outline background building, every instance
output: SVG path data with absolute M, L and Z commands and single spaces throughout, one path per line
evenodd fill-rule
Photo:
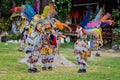
M 72 0 L 72 7 L 70 13 L 69 13 L 73 26 L 72 25 L 73 30 L 75 30 L 75 26 L 74 25 L 78 24 L 83 20 L 86 15 L 87 12 L 90 8 L 91 12 L 91 19 L 94 19 L 95 16 L 101 7 L 103 8 L 104 12 L 104 13 L 109 12 L 111 14 L 113 9 L 118 7 L 119 4 L 120 6 L 120 0 Z M 104 44 L 108 44 L 109 43 L 111 44 L 114 38 L 112 37 L 114 37 L 112 29 L 114 27 L 110 26 L 107 26 L 109 27 L 102 27 L 102 31 Z
M 100 8 L 101 6 L 104 10 L 104 12 L 108 12 L 111 13 L 113 8 L 117 8 L 118 4 L 119 4 L 120 0 L 72 0 L 72 6 L 71 10 L 69 14 L 70 14 L 70 17 L 72 20 L 73 25 L 74 23 L 78 23 L 83 20 L 84 16 L 85 18 L 86 13 L 88 10 L 89 9 L 90 9 L 93 15 L 92 15 L 93 17 L 95 13 L 96 14 Z

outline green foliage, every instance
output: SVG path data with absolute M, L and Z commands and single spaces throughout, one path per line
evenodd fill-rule
M 0 33 L 3 31 L 8 31 L 10 26 L 10 24 L 9 20 L 0 20 Z
M 116 35 L 116 39 L 114 43 L 116 44 L 120 44 L 120 7 L 119 5 L 117 9 L 113 9 L 112 14 L 112 16 L 111 14 L 112 18 L 116 21 L 113 23 L 113 26 L 117 26 L 117 28 L 113 29 L 114 34 Z
M 56 17 L 61 21 L 64 22 L 69 19 L 68 14 L 69 10 L 70 12 L 71 6 L 71 1 L 73 0 L 54 0 L 55 8 L 58 13 Z
M 5 19 L 9 17 L 10 16 L 10 12 L 9 11 L 12 5 L 11 2 L 11 0 L 4 0 L 1 5 L 2 9 L 1 12 L 2 10 L 2 17 L 6 18 Z
M 64 44 L 61 44 L 61 48 L 73 48 L 74 46 L 73 47 L 74 43 L 75 42 L 71 42 L 69 43 L 65 42 Z
M 112 13 L 111 17 L 112 15 L 112 18 L 116 21 L 112 24 L 115 25 L 120 26 L 120 18 L 119 20 L 120 14 L 120 6 L 118 6 L 118 9 L 113 9 Z
M 120 38 L 118 39 L 113 43 L 117 44 L 120 44 Z
M 35 0 L 25 0 L 25 3 L 27 3 L 31 5 L 32 7 L 34 4 Z
M 16 34 L 9 34 L 6 38 L 6 40 L 19 40 L 20 38 L 20 34 L 18 33 Z
M 114 33 L 119 36 L 120 34 L 120 27 L 114 29 Z

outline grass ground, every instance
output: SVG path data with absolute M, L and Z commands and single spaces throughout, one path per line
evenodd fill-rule
M 4 43 L 0 43 L 0 80 L 96 80 L 120 80 L 120 56 L 119 52 L 117 53 L 106 53 L 107 52 L 102 51 L 103 54 L 102 57 L 96 58 L 95 56 L 94 59 L 92 61 L 88 61 L 89 67 L 88 65 L 87 73 L 82 74 L 78 74 L 77 71 L 79 66 L 67 68 L 68 67 L 54 67 L 53 71 L 42 71 L 38 73 L 28 73 L 27 70 L 27 65 L 23 64 L 19 62 L 20 60 L 21 59 L 25 57 L 25 54 L 17 50 L 19 46 L 18 44 L 14 44 L 10 43 L 8 45 L 4 45 Z M 73 54 L 73 48 L 72 44 L 74 43 L 72 43 L 69 45 L 63 44 L 61 50 L 60 48 L 60 53 L 64 55 L 67 59 L 73 62 L 77 65 L 76 60 Z M 38 65 L 38 69 L 41 70 L 41 69 Z M 113 54 L 117 56 L 115 56 L 111 55 Z M 105 53 L 107 54 L 105 55 L 104 55 Z

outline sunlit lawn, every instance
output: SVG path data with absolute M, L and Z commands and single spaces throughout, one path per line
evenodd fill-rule
M 60 48 L 60 53 L 64 55 L 67 59 L 72 61 L 73 62 L 78 66 L 74 67 L 68 67 L 70 68 L 64 67 L 54 67 L 53 71 L 41 71 L 41 67 L 39 65 L 38 68 L 41 72 L 37 73 L 28 73 L 27 70 L 27 65 L 19 62 L 21 59 L 25 57 L 25 54 L 21 52 L 18 51 L 19 46 L 18 44 L 8 43 L 8 45 L 4 45 L 4 43 L 0 43 L 0 80 L 120 80 L 120 57 L 108 57 L 104 56 L 97 58 L 93 59 L 93 60 L 88 62 L 89 66 L 88 67 L 87 73 L 79 74 L 77 72 L 79 66 L 77 65 L 76 60 L 73 54 L 73 46 L 71 44 L 67 46 L 66 44 L 63 44 L 61 50 Z

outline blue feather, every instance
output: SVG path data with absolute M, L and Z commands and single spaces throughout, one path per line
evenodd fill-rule
M 33 8 L 28 4 L 24 5 L 24 10 L 26 17 L 27 17 L 29 22 L 31 21 L 33 16 L 36 15 L 36 14 Z
M 91 13 L 90 9 L 89 9 L 85 17 L 81 23 L 79 23 L 79 26 L 83 27 L 85 29 L 87 27 L 85 27 L 90 20 Z

